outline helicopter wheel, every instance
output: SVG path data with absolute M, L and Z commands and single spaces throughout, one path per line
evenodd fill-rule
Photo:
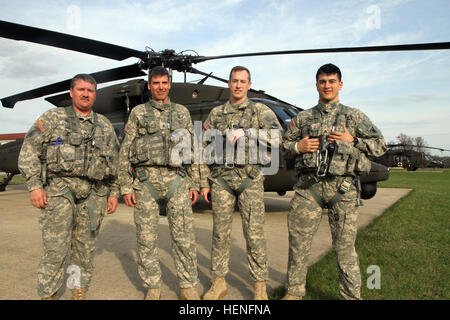
M 372 183 L 365 183 L 361 184 L 361 198 L 364 199 L 369 199 L 376 195 L 377 190 L 377 186 L 376 182 Z

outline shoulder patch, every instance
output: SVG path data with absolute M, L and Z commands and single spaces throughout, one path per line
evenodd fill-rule
M 36 124 L 38 128 L 39 128 L 42 133 L 44 133 L 47 129 L 48 131 L 48 127 L 47 126 L 42 119 L 41 119 L 37 121 Z
M 289 129 L 291 129 L 292 130 L 295 126 L 294 118 L 293 120 L 292 118 L 289 124 Z
M 203 125 L 204 129 L 206 130 L 210 130 L 211 128 L 210 124 L 206 121 L 205 121 Z
M 127 133 L 129 132 L 130 128 L 129 129 L 128 124 L 125 124 L 124 128 L 124 132 Z

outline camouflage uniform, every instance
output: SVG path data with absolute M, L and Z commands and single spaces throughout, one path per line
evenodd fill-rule
M 345 299 L 360 299 L 361 279 L 358 258 L 354 245 L 356 240 L 359 197 L 359 182 L 357 178 L 360 173 L 370 171 L 370 162 L 366 156 L 381 156 L 386 150 L 386 144 L 381 133 L 365 114 L 356 109 L 347 107 L 337 102 L 330 104 L 320 104 L 312 108 L 299 113 L 291 122 L 283 140 L 283 149 L 289 153 L 296 156 L 296 168 L 299 179 L 294 188 L 295 194 L 291 202 L 291 208 L 288 215 L 289 247 L 288 274 L 287 278 L 288 294 L 299 297 L 304 297 L 307 268 L 307 262 L 310 252 L 313 237 L 316 232 L 322 216 L 322 206 L 327 202 L 331 208 L 328 217 L 332 235 L 332 245 L 337 257 L 339 280 L 339 289 L 341 297 Z M 339 141 L 335 141 L 335 149 L 328 167 L 328 171 L 325 177 L 317 178 L 317 153 L 299 153 L 296 148 L 297 142 L 308 135 L 319 138 L 320 143 L 319 152 L 327 143 L 327 138 L 334 126 L 337 131 L 344 132 L 344 123 L 352 136 L 357 138 L 357 143 Z M 332 198 L 335 205 L 331 205 Z
M 243 232 L 247 243 L 247 258 L 251 277 L 256 281 L 266 281 L 268 277 L 268 270 L 266 248 L 266 243 L 264 235 L 265 212 L 264 203 L 264 177 L 261 172 L 259 163 L 253 165 L 249 163 L 248 149 L 245 155 L 245 163 L 237 164 L 238 158 L 236 156 L 234 165 L 227 165 L 213 164 L 211 168 L 200 166 L 201 187 L 209 187 L 207 176 L 211 184 L 211 196 L 213 213 L 213 234 L 211 258 L 211 268 L 212 278 L 224 277 L 228 273 L 232 216 L 237 200 L 242 221 Z M 217 130 L 224 136 L 223 141 L 226 141 L 226 131 L 232 128 L 241 128 L 268 129 L 267 145 L 271 146 L 270 129 L 278 129 L 279 145 L 281 141 L 281 127 L 273 111 L 262 103 L 254 103 L 248 99 L 241 104 L 233 105 L 228 101 L 226 104 L 213 108 L 204 124 L 204 128 L 208 130 L 213 128 Z M 240 194 L 236 193 L 248 178 L 251 178 L 250 183 Z M 248 146 L 248 136 L 245 136 L 246 146 Z
M 134 217 L 136 225 L 138 262 L 138 271 L 147 288 L 159 288 L 161 284 L 161 272 L 157 250 L 158 244 L 158 231 L 159 205 L 149 189 L 148 182 L 159 197 L 168 197 L 170 189 L 173 193 L 167 203 L 167 216 L 171 233 L 172 249 L 179 282 L 181 288 L 195 287 L 198 281 L 194 220 L 191 202 L 188 189 L 198 190 L 199 173 L 197 165 L 191 165 L 193 149 L 193 127 L 189 112 L 184 106 L 170 102 L 166 103 L 151 101 L 146 104 L 138 105 L 132 110 L 125 128 L 126 135 L 121 146 L 119 158 L 119 180 L 122 194 L 136 194 L 136 204 L 134 210 Z M 174 147 L 184 143 L 174 138 L 177 129 L 185 130 L 180 133 L 188 138 L 186 152 L 191 158 L 186 161 L 175 162 Z M 133 178 L 132 167 L 136 173 L 136 178 Z
M 87 117 L 75 111 L 73 107 L 55 108 L 44 113 L 31 128 L 26 135 L 19 157 L 19 169 L 26 178 L 28 191 L 43 188 L 47 195 L 48 204 L 41 211 L 39 221 L 42 232 L 44 253 L 38 271 L 38 295 L 44 298 L 53 295 L 61 287 L 66 263 L 79 267 L 81 277 L 80 282 L 81 288 L 88 289 L 93 270 L 93 254 L 98 231 L 106 211 L 108 190 L 114 198 L 119 196 L 119 187 L 116 183 L 116 169 L 119 146 L 114 130 L 108 119 L 101 115 L 91 112 Z

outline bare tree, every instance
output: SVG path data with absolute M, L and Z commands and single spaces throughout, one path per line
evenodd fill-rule
M 410 137 L 405 134 L 401 133 L 397 136 L 398 142 L 398 144 L 403 145 L 401 148 L 401 149 L 406 150 L 411 150 L 413 149 L 412 144 L 413 146 L 413 138 Z
M 427 145 L 425 141 L 422 137 L 415 137 L 414 139 L 414 143 L 416 147 L 415 146 L 416 151 L 421 152 L 425 152 L 425 148 L 424 147 L 428 146 Z

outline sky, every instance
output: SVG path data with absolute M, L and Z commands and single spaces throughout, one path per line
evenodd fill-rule
M 226 0 L 216 1 L 199 0 L 109 1 L 59 1 L 55 0 L 11 1 L 0 0 L 0 20 L 22 24 L 93 39 L 143 51 L 148 47 L 156 51 L 171 49 L 176 51 L 193 50 L 204 56 L 264 51 L 440 42 L 450 41 L 450 0 L 417 1 L 413 0 L 364 1 L 360 0 L 330 1 L 265 1 Z M 382 132 L 387 142 L 395 142 L 400 133 L 413 137 L 422 137 L 429 146 L 450 149 L 450 50 L 378 53 L 336 53 L 256 57 L 207 61 L 193 67 L 225 79 L 234 65 L 245 65 L 252 72 L 252 88 L 260 90 L 304 109 L 314 107 L 318 99 L 315 83 L 315 72 L 324 63 L 333 63 L 340 67 L 344 85 L 339 99 L 345 105 L 355 107 L 366 113 Z M 138 61 L 136 57 L 118 61 L 31 43 L 0 38 L 0 98 L 71 78 L 78 73 L 90 73 L 132 64 Z M 39 115 L 53 106 L 42 98 L 17 103 L 14 109 L 0 108 L 0 133 L 26 132 Z M 450 152 L 430 151 L 434 155 L 450 156 Z M 183 74 L 174 73 L 174 81 L 183 81 Z M 187 81 L 199 80 L 201 76 L 189 75 Z M 205 84 L 224 85 L 210 78 Z

